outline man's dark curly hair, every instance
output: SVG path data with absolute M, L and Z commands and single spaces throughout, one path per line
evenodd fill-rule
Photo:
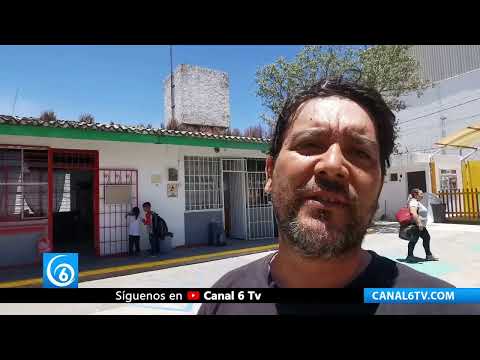
M 380 163 L 383 176 L 385 174 L 386 168 L 390 166 L 390 156 L 393 151 L 396 137 L 395 124 L 395 116 L 381 96 L 375 89 L 364 86 L 358 83 L 340 79 L 322 79 L 308 88 L 300 92 L 295 96 L 287 100 L 278 118 L 271 144 L 270 153 L 274 160 L 277 158 L 288 130 L 292 124 L 292 121 L 300 105 L 313 98 L 324 98 L 332 96 L 336 96 L 352 100 L 363 108 L 370 116 L 374 123 L 380 151 Z

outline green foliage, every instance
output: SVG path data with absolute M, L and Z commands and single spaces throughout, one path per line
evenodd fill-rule
M 419 64 L 408 52 L 409 45 L 379 45 L 370 47 L 350 46 L 305 46 L 291 62 L 282 57 L 271 64 L 267 65 L 257 71 L 256 77 L 257 87 L 257 95 L 262 99 L 262 103 L 269 111 L 261 116 L 269 126 L 273 125 L 285 102 L 288 98 L 322 78 L 329 77 L 339 77 L 373 87 L 381 93 L 389 106 L 394 112 L 406 108 L 405 104 L 400 97 L 415 91 L 419 97 L 431 84 L 428 80 L 421 79 Z

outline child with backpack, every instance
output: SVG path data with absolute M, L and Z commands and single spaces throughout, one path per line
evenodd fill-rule
M 143 220 L 149 234 L 149 238 L 151 246 L 151 256 L 156 256 L 160 251 L 160 245 L 159 241 L 164 239 L 166 235 L 167 236 L 173 236 L 168 230 L 166 223 L 156 212 L 152 211 L 150 202 L 145 202 L 143 205 L 143 209 L 145 213 L 145 217 Z

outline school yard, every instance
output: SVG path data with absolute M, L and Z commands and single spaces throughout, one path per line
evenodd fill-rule
M 407 265 L 413 268 L 448 281 L 457 287 L 480 287 L 480 226 L 474 225 L 432 224 L 428 228 L 432 237 L 431 244 L 432 252 L 441 259 L 437 262 L 423 262 L 424 253 L 420 239 L 415 250 L 415 256 L 419 258 L 417 263 Z M 81 282 L 79 288 L 105 287 L 120 288 L 137 288 L 141 287 L 164 288 L 174 287 L 197 288 L 209 287 L 221 276 L 228 271 L 266 255 L 269 251 L 258 253 L 187 265 L 98 280 Z M 200 304 L 3 304 L 0 308 L 0 314 L 96 314 L 100 315 L 139 314 L 196 314 Z M 379 222 L 367 235 L 364 242 L 364 248 L 373 250 L 380 254 L 396 261 L 403 262 L 406 256 L 407 242 L 398 238 L 398 227 L 395 223 Z

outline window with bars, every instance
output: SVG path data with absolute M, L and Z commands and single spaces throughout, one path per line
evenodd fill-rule
M 454 190 L 458 188 L 456 170 L 452 169 L 441 169 L 440 172 L 440 189 L 445 191 L 450 190 Z
M 247 171 L 250 172 L 263 172 L 265 171 L 266 161 L 265 159 L 247 159 Z
M 222 209 L 220 190 L 221 184 L 220 159 L 208 157 L 185 157 L 185 197 L 186 211 L 190 211 L 212 209 Z
M 45 218 L 48 214 L 48 152 L 45 150 L 36 150 L 17 148 L 0 148 L 0 221 L 9 221 L 28 220 L 34 218 Z
M 179 181 L 178 180 L 178 170 L 174 168 L 169 168 L 168 171 L 168 181 L 175 182 Z

